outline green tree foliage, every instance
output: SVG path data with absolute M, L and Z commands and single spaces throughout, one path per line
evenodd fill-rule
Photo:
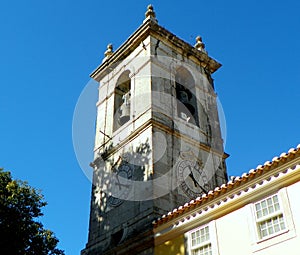
M 0 254 L 7 255 L 61 255 L 65 253 L 61 250 L 57 249 L 58 240 L 54 235 L 52 231 L 44 229 L 42 224 L 38 220 L 40 216 L 42 216 L 41 208 L 47 204 L 44 200 L 44 198 L 40 192 L 29 186 L 27 182 L 17 180 L 13 180 L 11 173 L 0 169 L 0 236 Z

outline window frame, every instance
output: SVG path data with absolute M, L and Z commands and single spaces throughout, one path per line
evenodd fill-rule
M 194 228 L 186 233 L 185 235 L 187 242 L 187 255 L 192 255 L 194 251 L 202 247 L 204 247 L 210 245 L 211 253 L 213 255 L 218 254 L 218 249 L 216 235 L 216 224 L 214 220 L 206 224 L 204 224 L 195 228 Z M 192 246 L 192 233 L 194 233 L 199 230 L 204 229 L 207 227 L 208 228 L 208 232 L 209 236 L 208 240 L 206 240 L 200 244 Z
M 269 247 L 281 242 L 283 242 L 289 239 L 296 237 L 296 232 L 293 220 L 293 218 L 289 201 L 287 189 L 285 186 L 278 191 L 265 196 L 249 204 L 251 211 L 252 219 L 249 219 L 249 229 L 251 230 L 252 242 L 251 248 L 252 252 L 255 252 Z M 280 208 L 284 218 L 285 225 L 285 229 L 272 234 L 267 236 L 263 238 L 260 238 L 259 229 L 256 219 L 256 213 L 255 204 L 264 200 L 270 197 L 275 196 L 273 195 L 278 195 L 278 200 L 280 204 Z
M 256 202 L 253 205 L 255 216 L 256 225 L 256 229 L 258 240 L 262 241 L 262 240 L 271 238 L 287 231 L 287 224 L 285 215 L 283 209 L 283 205 L 281 199 L 281 198 L 278 193 L 275 193 Z M 261 228 L 262 223 L 265 223 L 277 217 L 279 218 L 281 216 L 283 219 L 284 228 L 270 234 L 269 233 L 266 235 L 264 237 Z M 269 211 L 267 215 L 262 215 L 262 216 L 258 218 L 257 215 L 258 209 L 257 211 L 256 205 L 260 204 L 265 201 L 267 203 L 267 200 L 271 198 L 273 203 L 274 199 L 272 198 L 277 197 L 277 201 L 279 205 L 279 209 L 270 213 L 269 214 Z M 274 203 L 271 205 L 273 206 L 276 204 Z M 281 224 L 280 220 L 279 222 L 279 226 Z M 267 210 L 269 208 L 267 204 Z

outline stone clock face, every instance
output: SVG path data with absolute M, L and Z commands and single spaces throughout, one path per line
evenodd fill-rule
M 120 205 L 123 201 L 127 199 L 132 187 L 131 182 L 130 184 L 132 177 L 132 169 L 130 165 L 126 163 L 122 163 L 118 168 L 115 173 L 111 183 L 112 191 L 112 195 L 108 196 L 108 205 L 112 207 L 114 207 Z
M 199 161 L 195 160 L 182 160 L 178 165 L 177 169 L 178 171 L 178 178 L 180 183 L 180 187 L 185 194 L 190 198 L 193 199 L 209 191 L 209 186 L 207 177 L 204 171 L 203 172 L 202 163 Z

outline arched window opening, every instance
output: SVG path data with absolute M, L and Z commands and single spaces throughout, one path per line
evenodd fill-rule
M 199 126 L 199 122 L 197 104 L 196 94 L 195 87 L 195 83 L 193 78 L 190 72 L 186 69 L 182 67 L 180 67 L 177 71 L 175 77 L 176 87 L 177 109 L 177 115 L 188 122 L 193 124 Z
M 129 71 L 124 71 L 121 75 L 118 80 L 115 88 L 114 99 L 114 124 L 113 129 L 114 131 L 121 127 L 123 125 L 130 120 L 130 116 L 131 102 L 130 103 L 131 95 L 131 81 L 129 77 Z

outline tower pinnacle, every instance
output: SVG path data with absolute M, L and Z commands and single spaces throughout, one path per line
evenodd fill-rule
M 201 36 L 197 36 L 196 39 L 196 43 L 194 47 L 200 51 L 206 53 L 207 53 L 205 49 L 205 45 L 202 40 L 202 37 Z
M 103 60 L 103 62 L 109 58 L 113 53 L 113 46 L 111 43 L 107 45 L 107 49 L 104 54 L 105 56 Z
M 156 14 L 155 14 L 153 6 L 150 4 L 149 6 L 148 4 L 147 10 L 145 14 L 145 18 L 144 22 L 149 19 L 157 23 Z

